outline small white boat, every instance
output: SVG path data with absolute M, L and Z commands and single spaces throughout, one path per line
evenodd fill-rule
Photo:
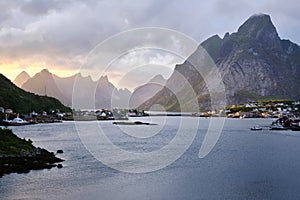
M 254 126 L 249 130 L 254 131 L 262 130 L 262 128 L 260 126 L 256 125 Z
M 29 124 L 29 122 L 18 117 L 17 117 L 12 120 L 3 120 L 3 122 L 9 126 L 20 126 Z

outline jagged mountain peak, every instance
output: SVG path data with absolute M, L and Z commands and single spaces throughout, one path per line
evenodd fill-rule
M 23 71 L 14 79 L 13 83 L 14 82 L 18 87 L 21 87 L 25 82 L 31 78 L 29 74 L 27 72 Z
M 42 69 L 41 71 L 35 74 L 32 78 L 40 77 L 41 78 L 45 80 L 51 79 L 55 78 L 53 77 L 56 76 L 56 75 L 52 73 L 47 69 Z M 29 80 L 31 80 L 30 78 Z
M 253 15 L 249 18 L 240 26 L 237 33 L 240 37 L 258 40 L 263 43 L 271 47 L 279 47 L 279 42 L 280 38 L 279 37 L 276 29 L 272 21 L 270 16 L 265 14 L 259 14 L 257 15 Z
M 226 33 L 222 40 L 219 36 L 215 35 L 202 42 L 201 45 L 213 59 L 218 69 L 225 87 L 225 91 L 228 104 L 236 104 L 264 99 L 271 99 L 278 98 L 295 100 L 300 98 L 299 80 L 300 72 L 300 49 L 298 45 L 293 43 L 288 40 L 281 40 L 273 23 L 270 16 L 265 14 L 258 14 L 250 17 L 239 27 L 238 31 L 230 34 Z M 206 84 L 196 72 L 194 68 L 190 67 L 189 60 L 194 60 L 195 66 L 200 68 L 202 64 L 201 59 L 197 60 L 197 54 L 193 53 L 183 64 L 176 65 L 175 70 L 181 74 L 186 79 L 196 92 L 198 99 L 199 108 L 205 110 L 209 110 L 209 93 Z M 146 101 L 139 107 L 146 110 L 156 103 L 164 106 L 166 110 L 175 111 L 183 110 L 178 103 L 176 95 L 164 88 L 150 99 Z M 183 84 L 178 83 L 179 79 L 176 76 L 174 72 L 166 84 L 176 88 L 171 91 L 176 91 L 181 97 L 185 92 L 185 88 Z M 193 105 L 187 100 L 182 103 L 183 106 L 194 109 Z
M 44 69 L 43 69 L 39 72 L 42 74 L 51 74 L 49 70 L 46 68 Z
M 239 32 L 242 34 L 248 35 L 244 33 L 249 32 L 252 33 L 250 34 L 256 33 L 267 27 L 268 28 L 272 27 L 272 29 L 275 29 L 275 27 L 272 22 L 270 16 L 265 14 L 261 14 L 257 15 L 258 14 L 250 16 L 239 28 L 238 31 Z
M 109 82 L 108 77 L 107 75 L 103 75 L 105 76 L 101 76 L 99 80 L 99 82 Z
M 214 61 L 216 61 L 219 56 L 219 51 L 223 42 L 221 38 L 217 34 L 210 37 L 203 42 L 202 42 L 200 46 L 204 48 L 207 51 Z
M 67 105 L 71 105 L 73 96 L 74 88 L 74 84 L 76 81 L 77 85 L 76 90 L 80 90 L 80 95 L 77 100 L 78 100 L 77 108 L 88 108 L 85 106 L 91 106 L 86 103 L 86 99 L 89 94 L 94 94 L 96 88 L 95 99 L 95 103 L 96 107 L 103 108 L 110 108 L 111 99 L 114 99 L 114 103 L 119 107 L 125 108 L 125 104 L 128 100 L 131 94 L 130 90 L 124 89 L 118 90 L 108 79 L 107 75 L 99 77 L 99 80 L 94 81 L 90 75 L 82 75 L 82 73 L 78 73 L 71 76 L 62 78 L 53 74 L 46 69 L 44 69 L 28 80 L 22 87 L 24 89 L 33 93 L 55 97 L 57 98 Z
M 223 38 L 223 40 L 226 40 L 229 36 L 230 38 L 230 33 L 228 32 L 226 32 Z
M 19 75 L 25 76 L 23 75 L 28 76 L 30 77 L 30 76 L 27 72 L 23 70 Z
M 160 74 L 157 75 L 152 78 L 151 79 L 148 83 L 154 83 L 161 84 L 165 84 L 166 80 L 167 79 L 163 79 L 165 78 Z
M 205 45 L 206 43 L 217 42 L 221 41 L 222 40 L 218 34 L 216 34 L 212 36 L 207 39 L 203 42 L 202 41 L 201 46 Z

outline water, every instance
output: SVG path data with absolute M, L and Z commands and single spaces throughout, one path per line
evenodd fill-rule
M 172 199 L 176 200 L 189 199 L 300 199 L 300 133 L 289 131 L 250 131 L 250 127 L 257 124 L 265 127 L 273 121 L 269 119 L 227 119 L 221 136 L 213 150 L 204 159 L 199 159 L 198 154 L 210 120 L 201 118 L 196 138 L 186 152 L 175 162 L 163 169 L 149 173 L 133 174 L 118 171 L 106 166 L 93 157 L 82 143 L 73 122 L 65 122 L 61 124 L 46 124 L 18 127 L 13 127 L 13 131 L 20 137 L 31 138 L 35 146 L 39 146 L 54 152 L 58 149 L 63 149 L 65 153 L 58 156 L 66 160 L 62 169 L 39 170 L 24 174 L 9 174 L 0 179 L 0 199 L 48 199 L 52 200 L 85 199 L 129 199 Z M 150 152 L 158 149 L 169 143 L 175 136 L 177 127 L 179 127 L 180 117 L 152 117 L 154 121 L 165 122 L 166 126 L 125 126 L 121 130 L 110 122 L 80 122 L 80 125 L 87 128 L 98 123 L 108 134 L 109 139 L 121 148 L 134 152 Z M 182 127 L 189 134 L 191 124 L 187 123 Z M 141 138 L 133 139 L 132 134 L 136 136 L 138 132 L 142 133 Z M 151 130 L 155 132 L 161 130 L 160 134 L 155 135 L 151 134 Z M 185 118 L 192 121 L 196 118 Z

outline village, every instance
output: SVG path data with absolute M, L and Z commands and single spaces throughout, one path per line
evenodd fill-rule
M 40 113 L 33 111 L 28 114 L 15 113 L 12 109 L 0 107 L 0 117 L 1 125 L 8 126 L 13 126 L 33 124 L 44 123 L 60 123 L 63 121 L 73 121 L 71 120 L 80 121 L 105 120 L 128 120 L 129 117 L 139 117 L 156 116 L 173 115 L 167 112 L 169 114 L 159 113 L 154 114 L 143 110 L 131 109 L 119 109 L 115 108 L 111 110 L 109 109 L 85 110 L 74 110 L 71 112 L 63 113 L 58 109 L 50 109 L 48 112 L 44 111 Z M 280 118 L 284 117 L 289 118 L 296 118 L 300 116 L 300 101 L 280 100 L 270 100 L 268 101 L 248 102 L 243 104 L 235 105 L 231 105 L 224 109 L 218 111 L 214 111 L 190 113 L 176 113 L 176 116 L 211 117 L 216 117 L 239 118 L 243 119 L 246 118 Z
M 225 112 L 226 112 L 226 116 L 229 118 L 279 118 L 284 116 L 291 117 L 299 117 L 300 115 L 300 102 L 298 101 L 282 100 L 269 100 L 271 101 L 249 102 L 244 104 L 236 105 L 232 105 L 227 108 Z
M 53 110 L 49 110 L 49 112 L 43 111 L 40 113 L 33 111 L 28 114 L 18 113 L 14 112 L 12 109 L 8 108 L 6 109 L 2 107 L 0 107 L 0 125 L 7 126 L 18 126 L 34 124 L 45 123 L 61 123 L 63 119 L 64 120 L 73 119 L 72 113 L 63 113 L 58 109 Z

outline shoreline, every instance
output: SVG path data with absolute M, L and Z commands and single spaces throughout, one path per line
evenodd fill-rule
M 62 164 L 56 164 L 64 161 L 64 160 L 55 156 L 53 152 L 50 152 L 45 149 L 33 146 L 31 140 L 27 141 L 18 137 L 9 129 L 4 129 L 0 128 L 0 178 L 7 174 L 14 173 L 27 173 L 33 170 L 50 169 L 57 166 Z

